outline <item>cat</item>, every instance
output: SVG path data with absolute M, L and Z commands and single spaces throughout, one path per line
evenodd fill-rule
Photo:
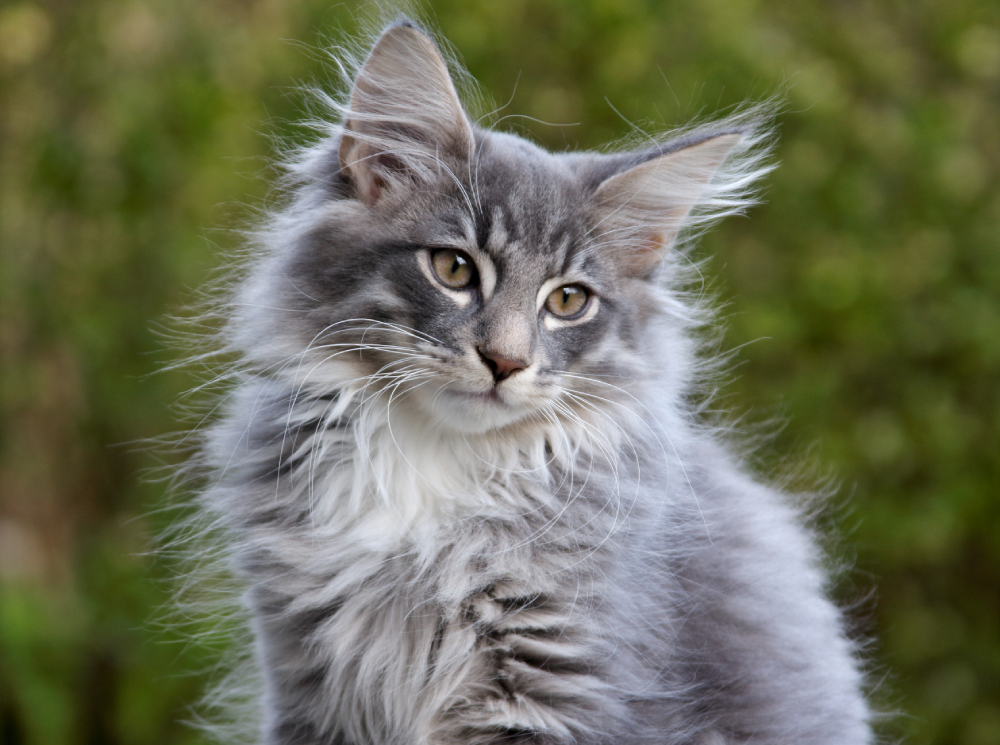
M 444 58 L 430 35 L 411 20 L 386 25 L 358 69 L 338 123 L 287 163 L 289 199 L 256 233 L 259 250 L 232 290 L 220 346 L 238 358 L 238 383 L 205 433 L 200 463 L 214 475 L 200 497 L 205 513 L 223 529 L 232 568 L 243 581 L 262 689 L 257 700 L 262 741 L 270 745 L 655 744 L 859 744 L 873 741 L 862 664 L 839 611 L 825 595 L 827 579 L 816 543 L 791 497 L 755 480 L 720 430 L 699 415 L 697 389 L 709 369 L 698 340 L 708 312 L 686 289 L 690 259 L 684 249 L 695 231 L 752 203 L 754 182 L 768 170 L 766 125 L 754 110 L 625 152 L 551 154 L 519 136 L 481 128 L 467 116 Z

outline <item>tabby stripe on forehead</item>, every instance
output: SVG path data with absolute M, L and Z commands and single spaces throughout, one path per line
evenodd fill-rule
M 484 210 L 479 212 L 474 221 L 476 244 L 479 249 L 485 252 L 486 251 L 493 225 L 493 215 L 489 212 Z
M 500 211 L 504 230 L 508 241 L 519 241 L 524 239 L 524 220 L 527 218 L 519 218 L 515 216 L 512 206 L 505 202 L 498 206 Z
M 572 237 L 568 230 L 564 229 L 557 234 L 561 240 L 561 244 L 558 250 L 563 253 L 563 262 L 560 271 L 561 275 L 566 276 L 570 271 L 577 256 L 576 252 L 570 250 L 572 241 Z M 557 242 L 553 239 L 553 243 Z

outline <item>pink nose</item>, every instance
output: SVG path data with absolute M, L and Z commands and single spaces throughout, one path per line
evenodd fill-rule
M 478 350 L 483 363 L 490 369 L 496 383 L 503 381 L 520 371 L 525 369 L 530 364 L 521 360 L 510 359 L 494 353 Z

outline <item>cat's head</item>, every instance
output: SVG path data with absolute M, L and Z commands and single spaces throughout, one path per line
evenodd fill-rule
M 357 74 L 341 127 L 299 161 L 296 200 L 263 232 L 269 251 L 244 287 L 237 317 L 237 344 L 246 356 L 271 374 L 288 376 L 313 393 L 350 386 L 381 404 L 404 407 L 439 425 L 470 432 L 498 429 L 518 422 L 573 417 L 629 397 L 628 387 L 649 377 L 651 368 L 682 364 L 690 353 L 682 331 L 662 322 L 671 300 L 658 275 L 660 265 L 693 215 L 734 211 L 745 205 L 749 170 L 724 169 L 728 156 L 747 149 L 748 129 L 735 123 L 695 132 L 639 151 L 613 154 L 551 154 L 517 136 L 479 129 L 467 117 L 439 50 L 426 34 L 406 22 L 385 29 Z

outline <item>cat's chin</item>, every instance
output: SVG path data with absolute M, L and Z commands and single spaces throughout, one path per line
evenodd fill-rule
M 469 434 L 480 434 L 503 429 L 524 420 L 532 414 L 534 409 L 500 394 L 495 389 L 483 392 L 467 392 L 455 390 L 446 390 L 424 402 L 422 407 L 431 415 L 435 424 L 444 428 Z

